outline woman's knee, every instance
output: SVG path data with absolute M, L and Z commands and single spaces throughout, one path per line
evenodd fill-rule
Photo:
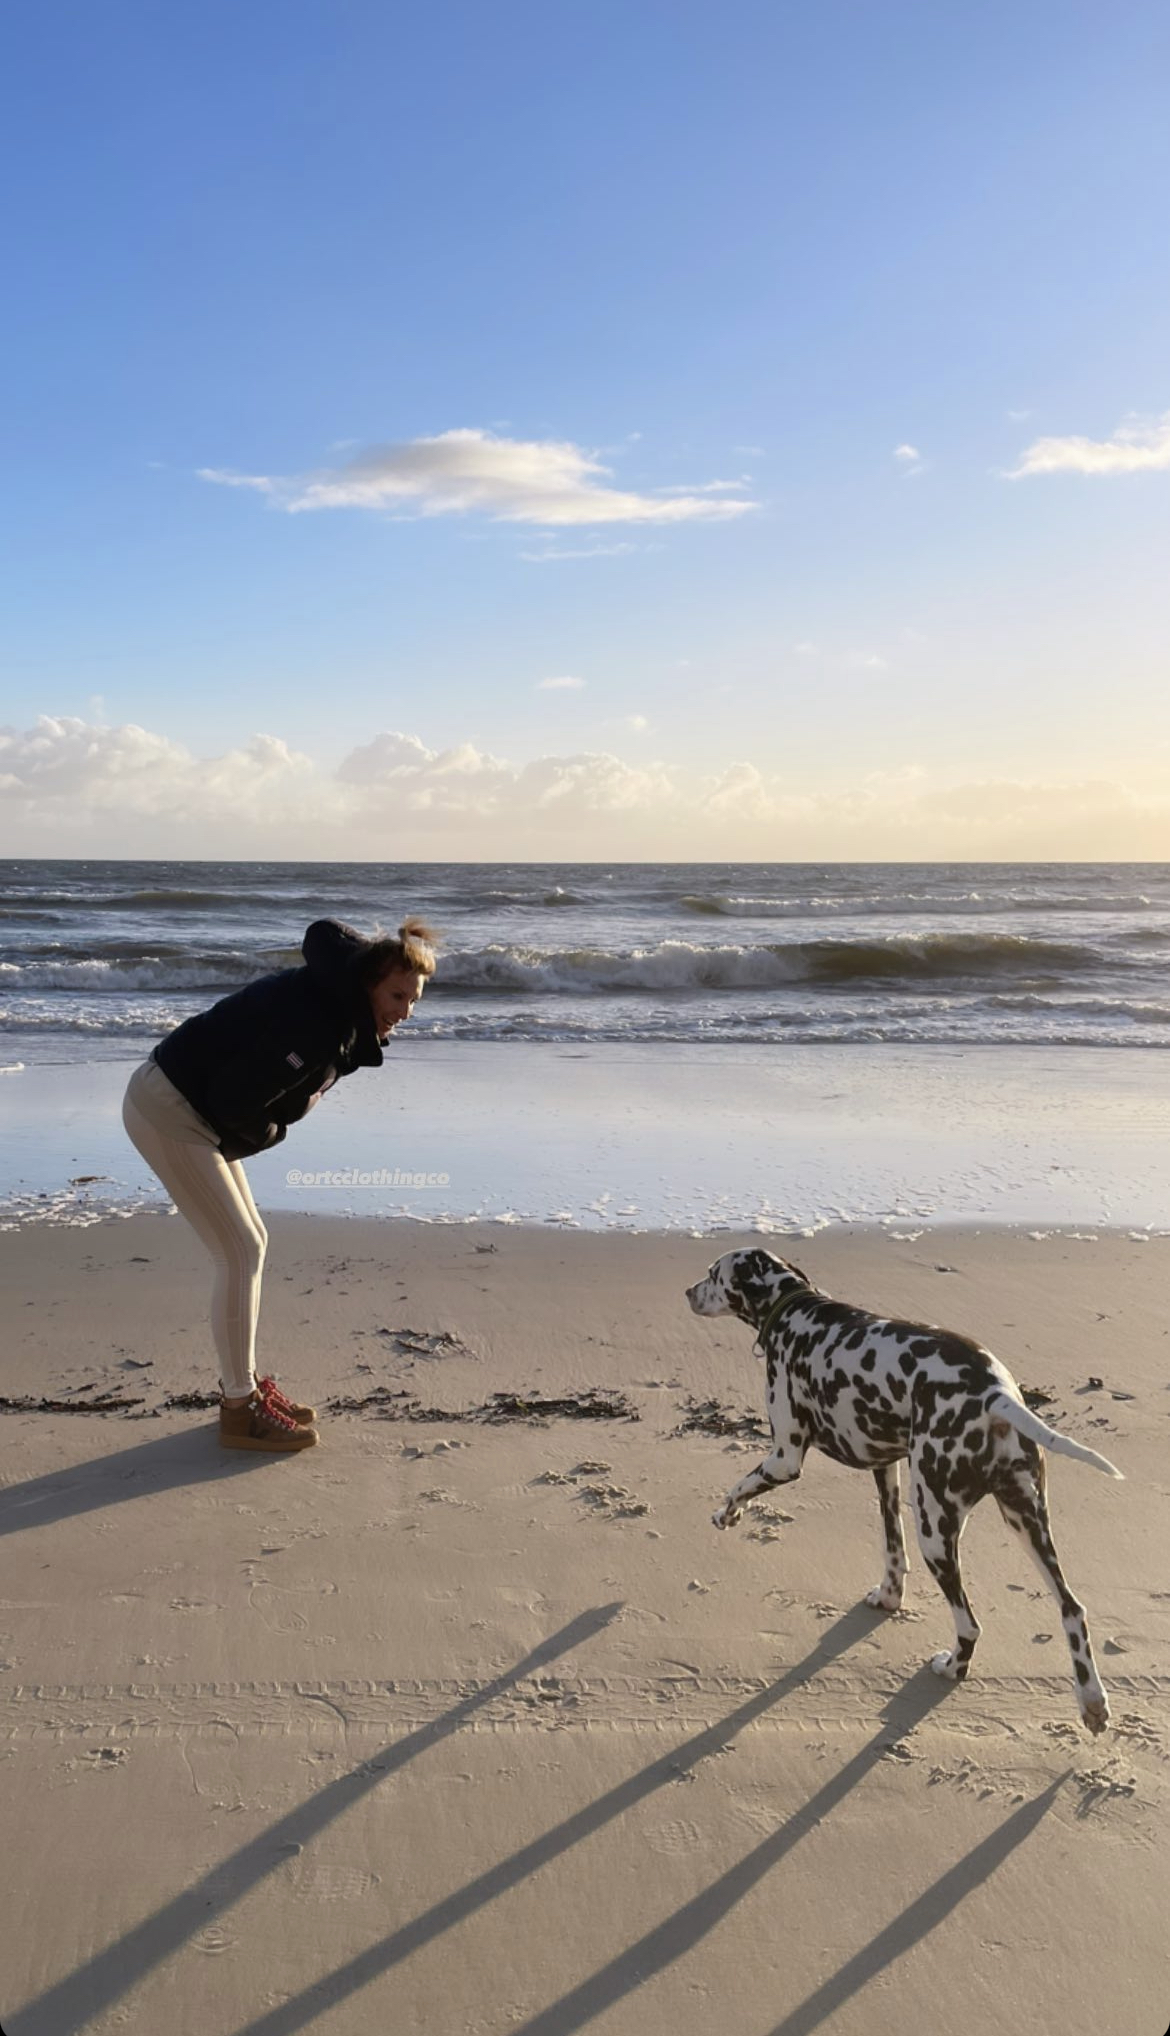
M 265 1260 L 265 1243 L 251 1225 L 239 1225 L 228 1237 L 220 1236 L 211 1247 L 219 1278 L 251 1285 L 260 1282 Z
M 259 1279 L 263 1271 L 266 1257 L 267 1243 L 267 1233 L 262 1229 L 249 1228 L 243 1241 L 243 1253 L 245 1265 L 248 1275 L 254 1279 Z

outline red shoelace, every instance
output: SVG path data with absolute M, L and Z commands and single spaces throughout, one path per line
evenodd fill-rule
M 297 1421 L 293 1405 L 281 1391 L 272 1376 L 257 1379 L 256 1386 L 256 1398 L 261 1412 L 279 1426 L 291 1431 L 299 1425 Z

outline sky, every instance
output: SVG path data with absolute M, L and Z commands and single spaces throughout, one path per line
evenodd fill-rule
M 0 855 L 249 856 L 371 859 L 1170 859 L 1170 262 L 1170 16 L 1160 4 L 798 0 L 245 0 L 39 0 L 7 15 L 0 120 L 6 306 L 0 328 L 7 420 L 0 514 Z

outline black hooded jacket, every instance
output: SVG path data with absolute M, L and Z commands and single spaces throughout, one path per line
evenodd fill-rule
M 302 945 L 305 966 L 265 976 L 182 1023 L 155 1048 L 152 1056 L 172 1083 L 220 1136 L 220 1149 L 228 1160 L 243 1159 L 278 1144 L 285 1137 L 287 1126 L 303 1117 L 321 1091 L 362 1066 L 381 1066 L 383 1059 L 367 994 L 354 966 L 368 943 L 350 928 L 329 919 L 310 924 Z

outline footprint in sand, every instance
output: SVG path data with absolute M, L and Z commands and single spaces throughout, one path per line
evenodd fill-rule
M 690 1853 L 706 1845 L 709 1841 L 697 1825 L 687 1820 L 675 1820 L 645 1833 L 646 1842 L 654 1852 L 664 1855 L 676 1855 Z
M 542 1593 L 530 1586 L 526 1588 L 508 1585 L 497 1585 L 496 1594 L 507 1604 L 518 1609 L 522 1609 L 534 1614 L 540 1613 L 544 1608 L 546 1601 Z
M 235 1808 L 244 1801 L 237 1765 L 239 1745 L 237 1732 L 225 1722 L 217 1721 L 199 1731 L 190 1733 L 179 1745 L 190 1776 L 194 1792 L 213 1808 Z
M 284 1588 L 265 1582 L 252 1585 L 249 1601 L 252 1608 L 270 1629 L 277 1632 L 295 1632 L 303 1630 L 307 1624 L 306 1616 L 291 1601 L 291 1594 Z
M 380 1884 L 380 1875 L 342 1864 L 311 1864 L 298 1862 L 285 1869 L 284 1875 L 296 1897 L 318 1901 L 349 1901 L 361 1899 Z
M 751 1829 L 764 1835 L 775 1835 L 778 1821 L 776 1808 L 760 1796 L 729 1795 L 727 1807 Z

